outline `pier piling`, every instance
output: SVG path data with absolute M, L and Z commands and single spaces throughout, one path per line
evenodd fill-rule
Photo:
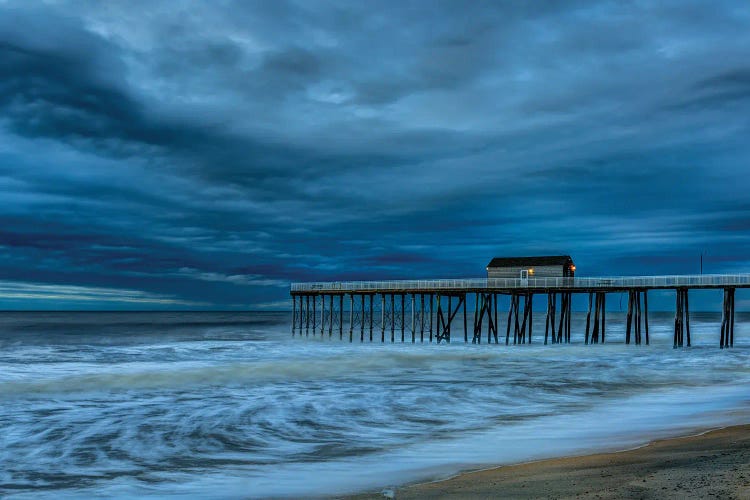
M 733 347 L 734 339 L 734 320 L 735 313 L 734 309 L 735 295 L 735 288 L 725 288 L 723 296 L 722 318 L 720 342 L 720 348 L 724 348 Z

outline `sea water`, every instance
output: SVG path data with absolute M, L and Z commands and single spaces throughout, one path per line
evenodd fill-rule
M 338 340 L 338 335 L 292 337 L 289 313 L 5 313 L 0 313 L 0 495 L 21 498 L 102 497 L 213 497 L 321 496 L 368 490 L 448 476 L 462 470 L 557 456 L 627 448 L 657 438 L 750 421 L 750 316 L 738 313 L 734 349 L 718 349 L 720 315 L 696 312 L 691 319 L 692 348 L 672 349 L 673 314 L 650 313 L 651 346 L 624 345 L 624 315 L 613 312 L 607 315 L 607 344 L 583 346 L 584 314 L 574 313 L 572 345 L 543 345 L 543 317 L 536 316 L 532 345 L 464 345 L 461 327 L 451 345 L 412 345 L 408 331 L 406 344 L 361 344 Z

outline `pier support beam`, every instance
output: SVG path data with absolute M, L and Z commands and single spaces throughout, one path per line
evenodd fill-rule
M 518 339 L 519 343 L 525 344 L 527 335 L 526 332 L 528 324 L 530 330 L 531 316 L 531 306 L 533 295 L 529 293 L 523 294 L 524 302 L 523 313 L 523 317 L 520 330 L 519 331 Z M 530 338 L 529 341 L 530 344 Z
M 312 299 L 312 328 L 313 338 L 316 334 L 316 328 L 317 324 L 316 309 L 317 296 L 313 294 Z
M 735 288 L 725 288 L 723 296 L 722 318 L 720 342 L 720 348 L 726 348 L 733 347 L 734 339 L 735 306 Z
M 588 296 L 588 306 L 586 319 L 585 336 L 585 344 L 587 345 L 589 344 L 590 324 L 592 307 L 593 293 L 589 291 Z
M 481 343 L 481 331 L 479 311 L 480 303 L 480 294 L 475 292 L 474 297 L 474 304 L 475 308 L 474 313 L 474 319 L 473 326 L 474 334 L 472 338 L 472 343 L 474 344 Z M 479 325 L 479 332 L 477 331 Z
M 434 298 L 433 294 L 429 294 L 429 342 L 432 343 L 433 339 L 433 315 L 434 311 L 433 308 L 434 302 Z
M 354 315 L 354 295 L 350 293 L 350 298 L 349 321 L 349 343 L 353 342 Z
M 497 345 L 498 341 L 498 330 L 499 326 L 498 321 L 498 295 L 497 293 L 493 293 L 494 315 L 494 321 L 495 329 L 494 334 L 495 342 Z
M 525 305 L 528 309 L 528 343 L 530 344 L 532 343 L 533 327 L 533 294 L 529 293 L 527 296 L 528 301 Z
M 506 334 L 506 346 L 509 342 L 511 326 L 513 326 L 514 335 L 513 340 L 514 344 L 527 343 L 527 325 L 528 327 L 528 342 L 531 343 L 531 335 L 533 331 L 531 324 L 533 318 L 532 314 L 533 294 L 528 291 L 523 293 L 512 293 L 510 296 L 510 304 L 507 323 Z M 523 313 L 521 317 L 521 306 L 520 308 L 521 297 L 523 297 Z
M 466 295 L 463 295 L 463 319 L 464 333 L 464 337 L 465 343 L 468 343 L 467 317 Z
M 415 301 L 416 301 L 414 292 L 411 295 L 411 331 L 412 337 L 411 339 L 412 343 L 415 343 L 416 330 L 415 307 Z
M 548 342 L 548 337 L 551 329 L 551 339 L 553 344 L 557 342 L 555 330 L 555 321 L 557 296 L 556 293 L 547 293 L 547 307 L 545 329 L 545 339 L 544 344 L 546 345 Z
M 360 330 L 360 342 L 362 343 L 364 342 L 365 326 L 366 315 L 365 304 L 365 296 L 363 293 L 361 296 L 361 307 Z
M 331 308 L 330 306 L 331 312 L 331 318 L 329 322 L 328 323 L 328 338 L 330 339 L 333 335 L 333 322 L 334 314 L 333 316 L 334 311 L 333 306 L 333 295 L 331 295 L 331 302 L 330 300 Z
M 644 317 L 645 337 L 645 341 L 646 345 L 649 345 L 649 334 L 648 311 L 648 290 L 644 289 L 643 292 L 643 298 L 644 312 L 643 310 Z
M 321 337 L 324 337 L 325 329 L 325 321 L 326 317 L 325 310 L 325 295 L 320 295 L 321 302 L 320 321 L 320 331 Z
M 369 340 L 372 344 L 373 340 L 373 329 L 374 311 L 373 304 L 374 298 L 374 294 L 370 294 L 369 297 L 369 307 L 370 311 L 369 320 Z
M 401 342 L 403 343 L 405 339 L 405 294 L 400 294 L 401 298 L 401 313 L 400 317 L 401 323 L 400 322 L 401 334 Z
M 424 294 L 420 294 L 420 343 L 424 343 L 425 320 L 425 305 Z
M 676 300 L 675 323 L 673 342 L 673 347 L 683 347 L 685 344 L 685 340 L 687 340 L 687 347 L 690 347 L 691 343 L 689 325 L 688 288 L 676 288 Z M 687 333 L 687 338 L 685 338 L 685 333 Z
M 605 337 L 605 298 L 606 296 L 604 292 L 594 292 L 594 315 L 590 341 L 591 344 L 598 344 L 600 339 L 600 332 L 601 334 L 601 341 L 603 344 Z
M 628 311 L 626 317 L 626 333 L 625 344 L 631 344 L 631 330 L 633 334 L 633 339 L 636 345 L 640 345 L 642 342 L 642 335 L 641 290 L 636 289 L 628 290 Z
M 475 296 L 475 301 L 474 334 L 472 339 L 472 343 L 481 344 L 481 338 L 483 327 L 484 318 L 487 317 L 487 342 L 490 344 L 494 335 L 495 343 L 498 343 L 497 332 L 497 326 L 496 321 L 492 314 L 495 294 L 477 293 Z
M 305 331 L 306 337 L 309 336 L 310 317 L 309 313 L 310 307 L 309 301 L 310 303 L 310 296 L 306 294 L 305 299 L 306 304 L 305 319 Z
M 570 292 L 564 291 L 560 293 L 560 315 L 557 334 L 557 343 L 570 343 L 571 339 L 571 303 L 572 293 Z
M 296 327 L 297 321 L 297 309 L 296 307 L 297 303 L 296 296 L 292 295 L 293 300 L 293 304 L 292 323 L 292 335 L 294 338 L 295 334 Z
M 465 305 L 466 294 L 458 294 L 454 295 L 447 295 L 448 299 L 448 306 L 447 313 L 443 312 L 442 305 L 441 296 L 437 295 L 437 323 L 436 342 L 439 343 L 443 340 L 450 344 L 451 339 L 451 329 L 452 323 L 462 305 Z M 453 300 L 455 296 L 458 300 L 454 309 L 453 305 Z
M 391 293 L 391 345 L 396 341 L 396 296 Z
M 520 300 L 520 296 L 515 293 L 511 295 L 511 303 L 510 314 L 512 315 L 509 319 L 509 321 L 512 317 L 513 339 L 513 343 L 514 345 L 518 343 L 518 338 L 519 334 L 520 326 L 518 318 L 520 305 L 519 304 Z M 508 336 L 506 330 L 506 344 L 507 346 Z
M 383 292 L 381 295 L 381 343 L 385 342 L 386 318 L 386 296 Z
M 343 329 L 344 307 L 344 296 L 343 294 L 339 296 L 339 328 L 340 340 L 344 339 L 343 338 Z

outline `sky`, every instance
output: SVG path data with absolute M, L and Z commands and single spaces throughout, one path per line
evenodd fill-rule
M 480 277 L 493 256 L 570 254 L 580 276 L 698 273 L 702 252 L 705 273 L 750 272 L 750 3 L 743 1 L 567 1 L 212 1 L 0 1 L 0 309 L 278 309 L 288 307 L 290 281 Z

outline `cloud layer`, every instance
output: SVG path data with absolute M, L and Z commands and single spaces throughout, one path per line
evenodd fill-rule
M 663 2 L 658 5 L 615 2 L 385 2 L 375 4 L 344 2 L 55 2 L 36 5 L 14 0 L 0 3 L 0 277 L 16 283 L 132 290 L 175 305 L 227 308 L 284 303 L 289 281 L 464 276 L 481 276 L 486 262 L 495 255 L 570 252 L 582 274 L 640 274 L 697 272 L 699 254 L 704 251 L 707 272 L 749 271 L 750 161 L 750 7 L 740 2 Z M 0 294 L 0 306 L 17 307 L 19 299 Z

